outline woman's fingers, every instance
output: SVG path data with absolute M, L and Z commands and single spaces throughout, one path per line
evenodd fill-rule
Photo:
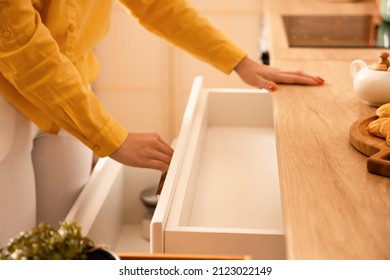
M 315 76 L 310 75 L 301 71 L 282 71 L 276 68 L 266 65 L 258 63 L 246 57 L 245 57 L 234 69 L 243 81 L 249 85 L 256 87 L 264 88 L 272 91 L 277 89 L 277 83 L 288 84 L 316 85 L 321 85 L 325 82 L 321 77 Z
M 277 83 L 292 84 L 315 85 L 320 85 L 324 83 L 323 79 L 317 76 L 308 75 L 308 74 L 298 71 L 294 72 L 288 71 L 282 71 L 278 74 L 277 79 Z
M 129 133 L 123 144 L 119 148 L 117 151 L 110 155 L 111 158 L 126 165 L 138 167 L 157 169 L 166 172 L 169 166 L 173 153 L 173 149 L 156 133 Z

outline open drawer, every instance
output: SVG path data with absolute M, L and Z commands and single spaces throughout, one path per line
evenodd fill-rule
M 285 252 L 275 139 L 273 124 L 272 97 L 267 91 L 247 89 L 202 89 L 202 77 L 196 77 L 189 99 L 171 163 L 151 224 L 151 253 L 207 254 L 236 255 L 250 255 L 256 259 L 285 259 Z

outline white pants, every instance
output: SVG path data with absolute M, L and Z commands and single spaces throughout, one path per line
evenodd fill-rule
M 51 135 L 44 133 L 34 124 L 12 106 L 0 94 L 0 248 L 5 246 L 10 238 L 15 237 L 20 231 L 27 230 L 41 222 L 49 223 L 56 227 L 59 222 L 64 219 L 90 175 L 92 163 L 92 151 L 62 129 L 58 135 Z

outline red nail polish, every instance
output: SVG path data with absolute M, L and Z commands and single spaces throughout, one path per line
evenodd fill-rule
M 268 84 L 268 89 L 272 91 L 273 91 L 277 88 L 276 87 L 274 84 L 270 84 L 269 86 Z
M 316 77 L 316 81 L 321 84 L 325 83 L 324 82 L 324 80 L 322 78 L 318 77 Z

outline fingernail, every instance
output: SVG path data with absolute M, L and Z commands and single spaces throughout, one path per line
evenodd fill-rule
M 276 90 L 276 85 L 272 84 L 269 84 L 268 87 L 268 89 L 272 91 Z
M 321 78 L 320 77 L 316 77 L 316 81 L 320 84 L 323 84 L 324 82 L 325 81 Z

